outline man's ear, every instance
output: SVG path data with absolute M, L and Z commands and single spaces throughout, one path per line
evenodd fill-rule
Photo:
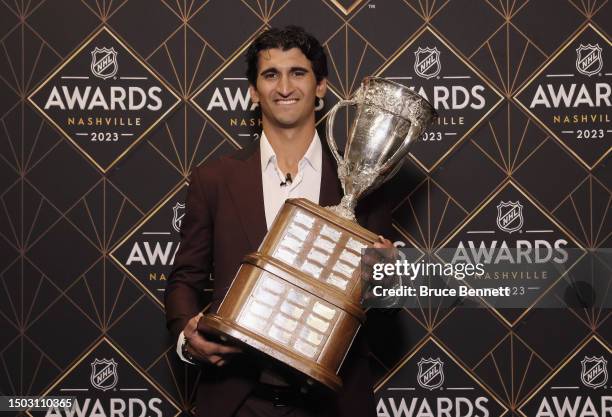
M 257 91 L 255 87 L 251 84 L 249 84 L 249 92 L 251 99 L 252 102 L 255 103 L 259 103 L 259 96 Z
M 327 88 L 327 80 L 328 79 L 324 78 L 322 80 L 317 83 L 316 90 L 316 95 L 318 98 L 322 98 L 325 96 Z

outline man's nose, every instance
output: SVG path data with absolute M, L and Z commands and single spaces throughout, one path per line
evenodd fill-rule
M 293 91 L 293 86 L 289 76 L 281 76 L 277 85 L 277 89 L 279 94 L 285 97 L 289 96 Z

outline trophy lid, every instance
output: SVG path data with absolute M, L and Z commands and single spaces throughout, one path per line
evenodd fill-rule
M 423 97 L 409 88 L 396 82 L 381 77 L 369 76 L 363 80 L 361 85 L 354 95 L 355 99 L 389 112 L 412 123 L 418 123 L 424 126 L 428 126 L 433 119 L 437 117 L 437 112 L 429 102 Z

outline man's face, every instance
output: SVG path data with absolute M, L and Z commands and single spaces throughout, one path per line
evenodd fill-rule
M 259 52 L 256 86 L 250 86 L 251 98 L 260 105 L 264 124 L 273 125 L 282 128 L 292 128 L 301 127 L 314 121 L 315 97 L 321 98 L 325 95 L 326 87 L 326 80 L 317 83 L 310 61 L 298 47 L 283 51 L 279 47 Z

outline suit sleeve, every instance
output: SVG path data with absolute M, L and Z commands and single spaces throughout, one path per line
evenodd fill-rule
M 212 264 L 213 238 L 213 218 L 201 177 L 201 171 L 196 168 L 192 172 L 187 194 L 185 214 L 182 221 L 180 234 L 181 238 L 180 246 L 175 258 L 173 270 L 169 276 L 165 293 L 166 325 L 176 341 L 189 319 L 201 311 L 204 307 L 204 296 L 203 292 L 213 269 Z

